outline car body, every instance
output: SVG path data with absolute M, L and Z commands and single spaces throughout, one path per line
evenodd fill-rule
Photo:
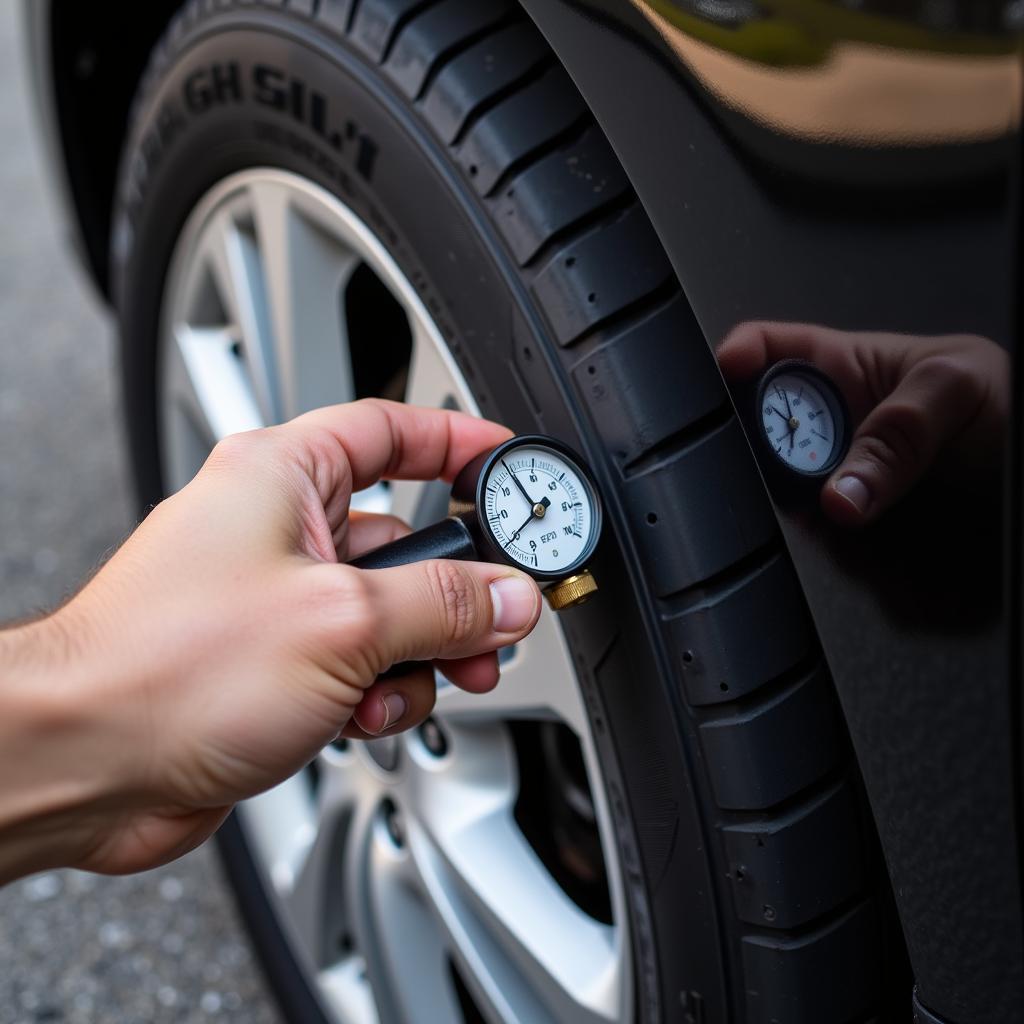
M 712 346 L 742 320 L 784 321 L 915 335 L 979 334 L 1016 356 L 1020 325 L 1021 98 L 1024 94 L 1017 5 L 783 2 L 690 3 L 686 0 L 522 0 L 604 131 L 654 227 L 704 335 Z M 827 528 L 805 496 L 774 487 L 775 510 L 836 686 L 889 875 L 915 983 L 914 1012 L 921 1023 L 973 1024 L 1024 1019 L 1024 771 L 1021 688 L 1022 517 L 1019 368 L 1000 488 L 947 506 L 945 485 L 902 507 L 870 534 Z M 110 297 L 111 216 L 117 169 L 132 98 L 154 43 L 179 5 L 173 0 L 138 4 L 29 0 L 26 11 L 43 132 L 70 236 L 99 292 Z M 732 391 L 739 415 L 747 423 L 749 395 Z M 683 997 L 680 1020 L 705 1020 Z

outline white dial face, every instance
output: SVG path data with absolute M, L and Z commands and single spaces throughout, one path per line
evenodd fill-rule
M 827 466 L 832 458 L 837 444 L 836 429 L 831 406 L 821 387 L 811 376 L 793 372 L 783 372 L 773 379 L 764 390 L 761 413 L 766 437 L 780 459 L 792 468 L 805 473 L 814 473 Z
M 555 450 L 537 445 L 529 445 L 511 450 L 493 464 L 484 485 L 484 515 L 497 544 L 513 560 L 529 571 L 559 574 L 578 561 L 588 548 L 595 519 L 590 490 L 573 464 Z

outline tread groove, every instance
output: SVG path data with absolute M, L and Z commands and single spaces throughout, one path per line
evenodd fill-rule
M 777 538 L 772 539 L 717 573 L 683 589 L 659 598 L 663 621 L 671 620 L 702 606 L 713 604 L 745 585 L 765 570 L 771 561 L 780 555 L 780 548 Z M 673 459 L 687 449 L 683 449 L 673 454 Z M 666 458 L 660 465 L 673 460 Z
M 439 53 L 427 73 L 421 86 L 413 100 L 418 103 L 430 90 L 437 78 L 452 61 L 475 45 L 521 21 L 512 11 L 500 19 L 465 36 Z
M 567 349 L 577 347 L 596 334 L 620 333 L 641 320 L 645 319 L 654 311 L 669 302 L 679 294 L 679 286 L 674 274 L 670 274 L 662 283 L 626 305 L 590 325 L 586 330 L 566 345 Z
M 386 64 L 404 28 L 417 17 L 438 4 L 440 0 L 419 0 L 419 2 L 403 13 L 397 18 L 391 28 L 391 34 L 384 47 L 379 60 L 380 65 Z
M 350 35 L 361 4 L 361 0 L 353 0 L 347 14 L 346 23 L 344 28 L 344 32 L 346 36 Z
M 745 922 L 742 939 L 764 939 L 774 944 L 787 941 L 810 942 L 823 937 L 834 927 L 862 907 L 868 907 L 871 902 L 871 896 L 860 893 L 797 928 L 775 930 L 764 927 L 757 927 Z
M 478 122 L 492 110 L 506 100 L 534 82 L 540 80 L 556 63 L 554 56 L 546 52 L 526 71 L 484 99 L 469 112 L 452 141 L 451 148 L 455 149 L 464 142 Z
M 850 765 L 842 762 L 797 792 L 770 806 L 753 810 L 730 808 L 719 809 L 720 819 L 719 826 L 740 825 L 768 824 L 793 816 L 798 816 L 816 803 L 831 790 L 838 785 L 849 771 Z
M 782 701 L 821 670 L 823 662 L 817 651 L 810 651 L 807 656 L 787 671 L 770 679 L 754 690 L 730 701 L 693 708 L 692 712 L 700 725 L 713 724 L 720 725 L 739 724 L 747 720 L 754 714 L 761 712 Z
M 622 475 L 626 480 L 656 470 L 661 465 L 669 462 L 695 444 L 701 442 L 733 421 L 734 415 L 731 406 L 725 401 L 723 396 L 723 403 L 708 413 L 653 445 L 641 454 L 622 465 Z
M 484 199 L 492 197 L 508 185 L 513 178 L 542 157 L 578 140 L 592 123 L 589 113 L 584 113 L 579 116 L 566 128 L 540 143 L 510 163 L 483 196 Z
M 636 196 L 630 189 L 606 200 L 603 204 L 587 212 L 570 224 L 565 225 L 548 236 L 537 251 L 519 265 L 524 269 L 530 269 L 547 262 L 556 250 L 573 241 L 590 230 L 601 226 L 601 222 L 612 219 L 615 215 L 623 212 L 636 202 Z M 520 174 L 529 168 L 521 168 Z

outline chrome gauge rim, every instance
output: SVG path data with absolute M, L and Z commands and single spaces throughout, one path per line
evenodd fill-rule
M 490 695 L 467 695 L 440 678 L 435 715 L 422 729 L 367 744 L 341 742 L 324 750 L 309 769 L 239 807 L 239 819 L 281 926 L 328 1019 L 340 1024 L 369 1024 L 377 1021 L 624 1022 L 632 1019 L 633 981 L 625 897 L 599 759 L 571 655 L 555 615 L 546 609 L 534 634 L 504 657 L 502 681 Z M 415 290 L 367 226 L 337 198 L 301 177 L 266 167 L 237 174 L 219 183 L 200 201 L 181 234 L 170 269 L 161 320 L 158 383 L 162 471 L 171 492 L 189 480 L 218 438 L 289 418 L 316 406 L 360 397 L 361 343 L 352 318 L 354 290 L 384 287 L 389 308 L 404 317 L 408 360 L 377 389 L 411 403 L 478 411 L 471 392 Z M 356 507 L 392 512 L 417 526 L 443 515 L 445 490 L 437 485 L 394 483 L 356 495 Z

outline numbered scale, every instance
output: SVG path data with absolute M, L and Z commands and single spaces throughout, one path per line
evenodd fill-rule
M 456 558 L 509 564 L 525 571 L 545 587 L 545 597 L 557 611 L 580 604 L 598 588 L 586 566 L 599 541 L 603 510 L 593 478 L 581 457 L 557 440 L 541 435 L 517 436 L 471 461 L 458 475 L 452 487 L 452 504 L 449 518 L 353 560 L 352 564 L 362 568 L 379 568 L 432 558 Z
M 755 423 L 763 445 L 769 450 L 774 465 L 792 479 L 819 480 L 829 475 L 840 463 L 849 446 L 849 417 L 840 391 L 827 375 L 812 364 L 801 360 L 790 359 L 777 362 L 766 371 L 758 386 Z

